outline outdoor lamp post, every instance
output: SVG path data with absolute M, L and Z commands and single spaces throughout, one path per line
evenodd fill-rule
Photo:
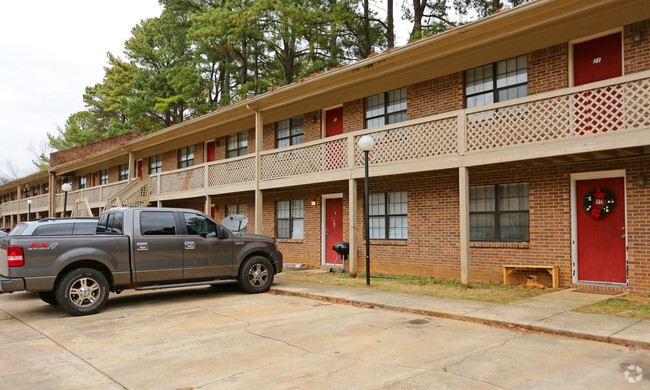
M 64 183 L 61 188 L 64 192 L 64 200 L 63 215 L 61 216 L 65 217 L 66 215 L 67 198 L 68 192 L 72 190 L 72 185 L 69 183 Z
M 365 187 L 364 210 L 364 228 L 366 247 L 366 284 L 370 285 L 370 248 L 369 225 L 369 176 L 368 165 L 369 167 L 368 158 L 369 152 L 375 147 L 375 140 L 369 135 L 365 135 L 359 139 L 358 144 L 360 150 L 364 152 L 365 176 Z
M 28 210 L 27 218 L 28 222 L 30 220 L 31 210 L 32 200 L 30 199 L 27 200 Z

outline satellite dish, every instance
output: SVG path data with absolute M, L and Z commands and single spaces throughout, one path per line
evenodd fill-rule
M 248 223 L 248 218 L 244 215 L 235 214 L 237 215 L 230 215 L 223 219 L 222 224 L 227 228 L 232 231 L 240 231 L 246 227 Z

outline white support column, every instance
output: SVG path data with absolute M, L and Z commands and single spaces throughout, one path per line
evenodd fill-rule
M 260 154 L 262 150 L 263 140 L 263 116 L 261 111 L 255 111 L 255 139 L 256 177 L 255 200 L 255 234 L 262 234 L 263 230 L 263 194 L 260 188 L 261 172 L 261 156 Z
M 134 168 L 135 170 L 134 161 L 134 154 L 133 152 L 129 152 L 128 171 L 128 180 L 129 184 L 130 182 L 134 176 Z
M 349 205 L 348 209 L 349 215 L 349 251 L 350 251 L 349 255 L 348 270 L 352 277 L 356 277 L 358 272 L 357 247 L 356 237 L 357 205 L 357 181 L 354 179 L 349 179 Z
M 211 213 L 210 213 L 212 205 L 212 201 L 210 196 L 209 195 L 205 195 L 204 212 L 206 215 L 211 217 Z
M 462 165 L 459 169 L 459 193 L 460 215 L 460 261 L 461 281 L 464 285 L 468 285 L 470 281 L 470 267 L 469 244 L 469 178 L 468 169 Z

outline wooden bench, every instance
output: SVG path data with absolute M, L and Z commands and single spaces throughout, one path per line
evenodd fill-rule
M 517 269 L 543 269 L 549 272 L 552 277 L 552 286 L 554 289 L 559 287 L 559 266 L 550 266 L 528 265 L 503 265 L 503 269 L 504 285 L 510 284 L 510 277 L 512 272 Z

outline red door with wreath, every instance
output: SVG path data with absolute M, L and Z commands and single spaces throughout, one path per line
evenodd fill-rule
M 576 181 L 577 235 L 578 280 L 589 282 L 627 283 L 626 261 L 625 202 L 624 181 L 622 177 Z

